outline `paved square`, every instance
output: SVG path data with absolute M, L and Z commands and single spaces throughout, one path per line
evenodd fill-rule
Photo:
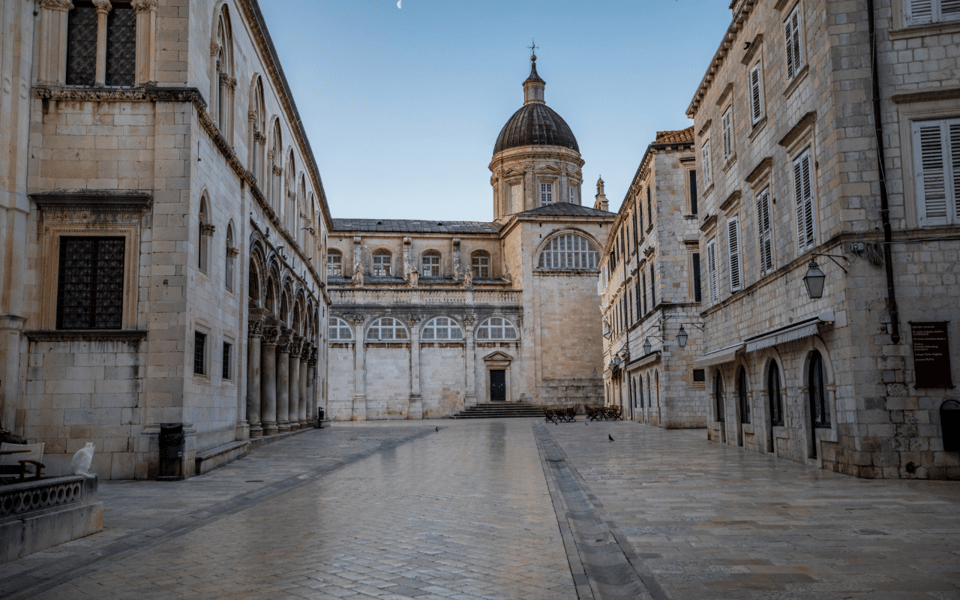
M 960 483 L 859 480 L 707 442 L 702 431 L 666 431 L 630 423 L 544 425 L 534 420 L 351 423 L 309 432 L 261 449 L 228 466 L 184 482 L 108 482 L 101 485 L 106 531 L 0 567 L 0 597 L 7 598 L 533 598 L 828 598 L 960 598 Z

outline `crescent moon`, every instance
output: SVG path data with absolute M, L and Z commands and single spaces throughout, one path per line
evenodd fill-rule
M 402 0 L 398 0 L 397 6 L 399 10 L 400 9 L 402 8 L 401 6 Z

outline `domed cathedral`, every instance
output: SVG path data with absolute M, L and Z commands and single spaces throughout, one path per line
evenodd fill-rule
M 327 258 L 328 285 L 332 303 L 329 327 L 329 372 L 328 415 L 337 420 L 441 418 L 458 415 L 478 405 L 527 403 L 549 405 L 602 404 L 602 329 L 597 293 L 599 255 L 616 215 L 606 211 L 606 200 L 600 190 L 595 208 L 580 206 L 583 159 L 571 128 L 544 101 L 545 82 L 536 72 L 536 57 L 532 55 L 530 76 L 523 82 L 524 104 L 508 121 L 497 138 L 491 163 L 494 208 L 493 222 L 355 219 L 333 219 Z

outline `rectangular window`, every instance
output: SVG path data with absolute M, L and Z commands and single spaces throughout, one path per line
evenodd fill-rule
M 222 378 L 225 380 L 232 380 L 232 346 L 230 343 L 224 342 L 223 346 L 222 367 Z
M 739 247 L 739 219 L 735 217 L 727 221 L 728 261 L 731 292 L 738 291 L 742 288 L 741 265 Z
M 637 207 L 638 222 L 640 226 L 640 237 L 642 241 L 644 236 L 643 225 L 643 204 L 641 199 L 638 194 L 637 203 L 636 201 Z
M 960 224 L 960 119 L 917 122 L 912 123 L 914 163 L 919 222 L 921 226 L 930 226 L 952 224 Z
M 122 317 L 125 241 L 123 237 L 65 237 L 60 237 L 60 253 L 57 294 L 57 329 L 122 329 Z
M 803 66 L 804 62 L 801 21 L 800 14 L 800 3 L 798 3 L 791 12 L 784 23 L 785 46 L 785 50 L 787 73 L 787 78 L 792 81 L 797 75 Z
M 574 204 L 576 204 L 575 197 L 575 191 L 573 187 L 569 187 L 568 190 L 568 199 L 569 203 Z
M 553 203 L 552 190 L 552 183 L 540 183 L 540 205 L 543 206 Z
M 647 294 L 647 286 L 646 273 L 645 270 L 642 274 L 643 299 L 643 312 L 645 315 L 648 311 Z
M 812 169 L 812 161 L 809 147 L 793 160 L 795 200 L 796 200 L 798 242 L 798 251 L 802 252 L 815 245 L 816 240 L 815 221 L 815 209 L 813 196 Z
M 652 229 L 653 225 L 653 218 L 651 194 L 651 188 L 647 187 L 646 193 L 647 205 L 647 230 L 648 232 Z
M 956 0 L 904 0 L 905 22 L 907 26 L 920 25 L 960 19 L 960 3 Z
M 760 62 L 757 62 L 749 73 L 750 97 L 750 105 L 751 121 L 754 126 L 764 117 L 763 106 L 762 75 Z
M 705 369 L 693 369 L 693 382 L 705 382 Z
M 133 86 L 135 77 L 136 23 L 136 14 L 131 5 L 114 1 L 107 18 L 107 41 L 105 85 L 110 86 Z
M 380 254 L 375 254 L 373 257 L 373 275 L 387 277 L 391 276 L 391 269 L 392 255 L 385 253 Z
M 723 153 L 724 162 L 729 161 L 734 155 L 733 133 L 732 116 L 732 107 L 728 107 L 721 117 L 722 131 Z
M 707 251 L 708 291 L 710 302 L 715 304 L 718 300 L 718 278 L 717 269 L 716 240 L 712 238 L 707 244 Z
M 511 198 L 512 212 L 523 212 L 523 206 L 521 189 L 521 185 L 513 185 L 510 187 L 511 191 Z
M 91 86 L 95 85 L 97 45 L 97 24 L 98 18 L 96 8 L 89 2 L 82 2 L 78 0 L 74 8 L 68 12 L 66 84 L 78 86 Z
M 339 253 L 330 253 L 327 257 L 327 275 L 339 277 L 342 275 L 342 255 Z
M 424 277 L 440 277 L 440 256 L 436 254 L 424 254 L 422 257 L 422 270 L 421 272 Z
M 693 274 L 694 300 L 698 303 L 702 301 L 701 282 L 700 253 L 693 253 L 692 257 L 693 267 Z
M 710 141 L 708 138 L 703 144 L 701 148 L 701 161 L 703 181 L 705 189 L 709 189 L 712 184 L 712 169 L 711 162 Z
M 650 267 L 650 292 L 651 302 L 650 304 L 651 310 L 655 308 L 657 302 L 656 299 L 656 293 L 655 272 L 654 267 L 652 264 Z
M 769 187 L 765 187 L 757 197 L 757 217 L 759 237 L 759 259 L 761 276 L 773 270 L 772 227 L 770 216 L 770 194 Z
M 698 215 L 697 176 L 697 170 L 689 170 L 689 177 L 690 199 L 690 214 L 694 215 Z
M 483 254 L 476 254 L 472 256 L 472 266 L 473 274 L 475 278 L 490 278 L 490 256 Z
M 635 290 L 636 310 L 638 319 L 642 317 L 641 296 L 640 280 L 638 278 L 635 282 Z
M 638 245 L 637 228 L 637 216 L 636 212 L 632 215 L 633 235 L 633 243 L 635 247 Z
M 634 318 L 632 298 L 632 291 L 628 287 L 626 300 L 628 319 L 628 326 L 634 324 Z
M 206 334 L 199 332 L 195 332 L 194 363 L 194 374 L 200 375 L 204 375 L 206 371 L 205 368 Z

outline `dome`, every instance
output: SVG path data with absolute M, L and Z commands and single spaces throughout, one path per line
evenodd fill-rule
M 562 117 L 543 103 L 529 103 L 520 108 L 507 122 L 498 136 L 494 150 L 494 154 L 512 148 L 533 145 L 549 145 L 566 147 L 579 152 L 578 144 L 572 131 Z

